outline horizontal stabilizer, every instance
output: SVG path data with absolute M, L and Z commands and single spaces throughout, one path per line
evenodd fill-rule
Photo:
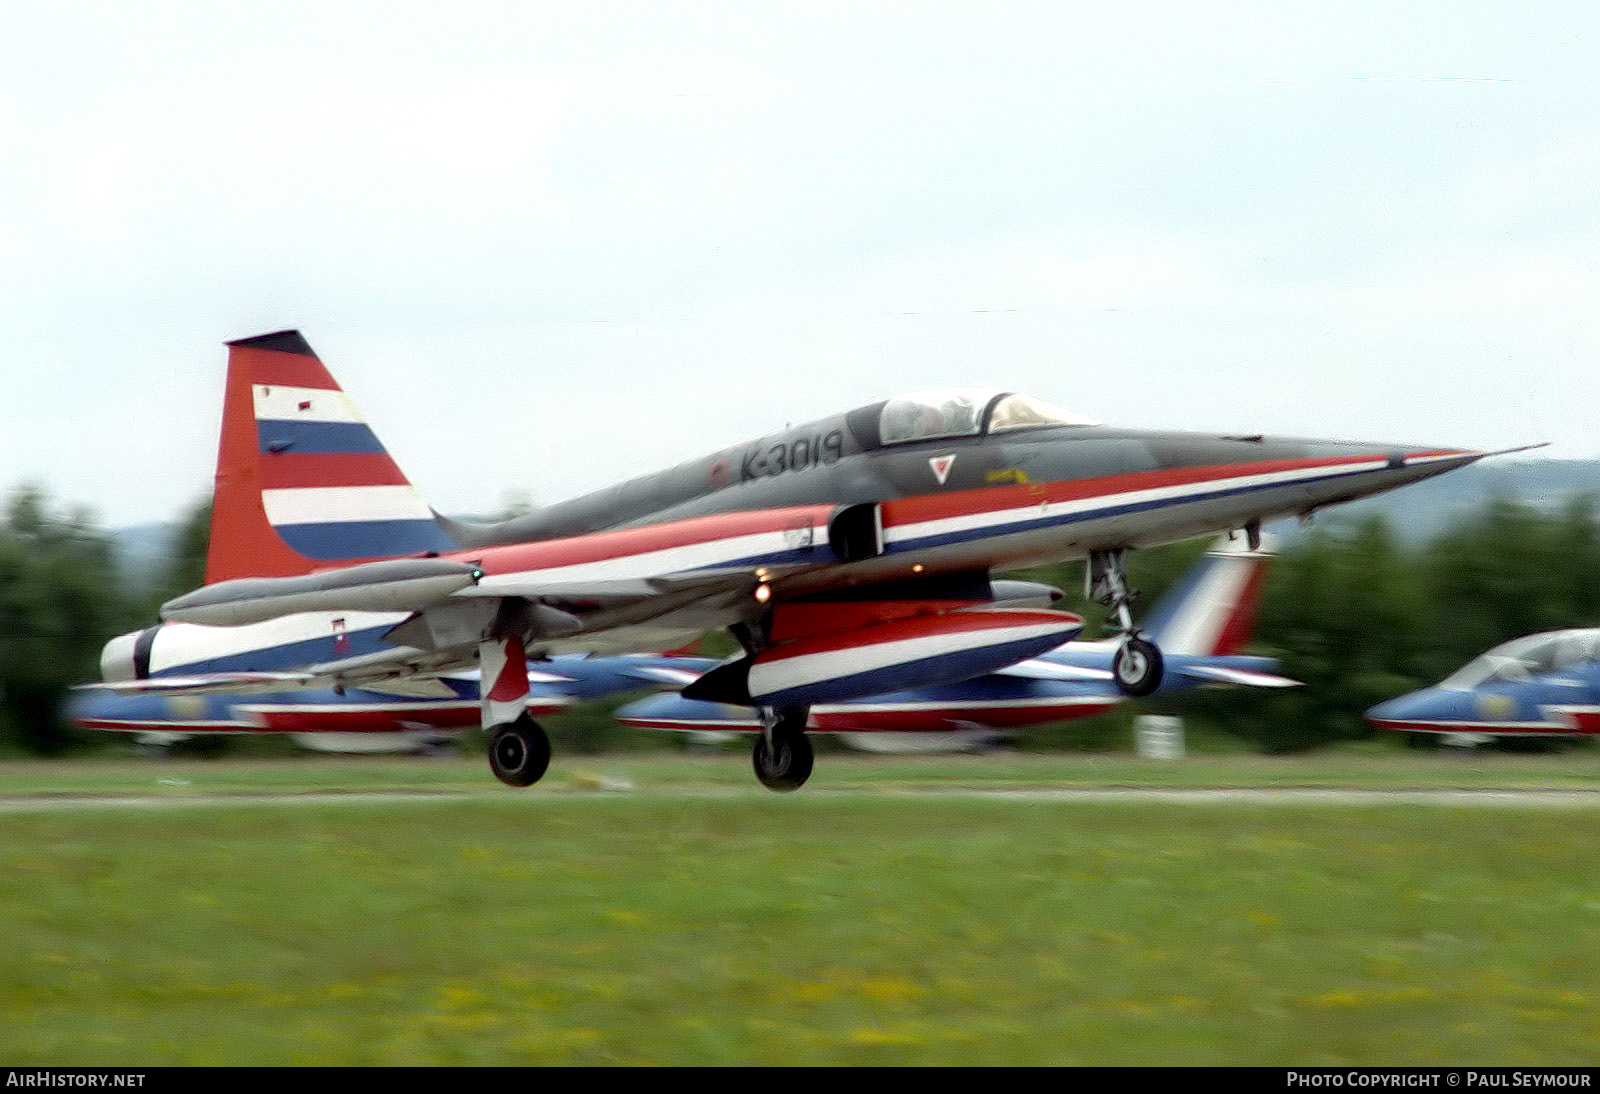
M 1225 684 L 1250 687 L 1277 688 L 1301 686 L 1302 682 L 1281 675 L 1213 665 L 1195 664 L 1176 668 L 1178 673 L 1205 683 Z
M 705 673 L 698 671 L 694 671 L 658 666 L 643 666 L 630 670 L 629 674 L 644 683 L 651 684 L 664 684 L 678 688 L 689 685 Z
M 992 674 L 1049 681 L 1086 682 L 1105 682 L 1114 679 L 1110 670 L 1078 666 L 1041 658 L 1035 658 L 996 670 Z

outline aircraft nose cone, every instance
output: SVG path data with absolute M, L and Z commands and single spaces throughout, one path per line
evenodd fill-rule
M 1499 452 L 1421 445 L 1318 442 L 1308 442 L 1303 446 L 1306 456 L 1330 468 L 1339 468 L 1307 491 L 1312 500 L 1311 509 L 1370 496 L 1438 476 Z
M 1365 719 L 1378 728 L 1447 731 L 1460 728 L 1480 718 L 1474 707 L 1474 692 L 1434 687 L 1412 692 L 1373 706 L 1365 714 Z
M 1366 446 L 1375 453 L 1383 452 L 1391 469 L 1408 473 L 1406 481 L 1414 481 L 1466 466 L 1487 457 L 1514 453 L 1545 447 L 1542 443 L 1497 450 L 1476 450 L 1444 446 L 1414 445 L 1374 445 Z
M 1414 694 L 1399 697 L 1374 705 L 1365 712 L 1365 720 L 1375 726 L 1383 728 L 1395 723 L 1411 720 L 1415 712 Z

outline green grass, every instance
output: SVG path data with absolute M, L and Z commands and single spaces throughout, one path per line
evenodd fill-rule
M 829 750 L 819 749 L 816 772 L 805 790 L 967 785 L 982 787 L 1271 787 L 1600 789 L 1600 754 L 1590 750 L 1528 755 L 1488 752 L 1413 751 L 1388 748 L 1344 748 L 1304 756 L 1198 755 L 1178 763 L 1139 759 L 1124 753 L 999 753 L 977 756 L 921 757 L 872 756 Z M 498 786 L 479 755 L 426 758 L 304 756 L 281 759 L 137 759 L 110 754 L 84 760 L 0 762 L 0 799 L 19 796 L 142 795 L 185 797 L 208 793 L 277 793 L 378 791 L 519 794 Z M 621 778 L 648 789 L 755 786 L 746 744 L 713 754 L 620 753 L 596 756 L 556 755 L 549 774 L 534 793 L 593 788 L 600 779 Z
M 0 813 L 0 1060 L 14 1065 L 311 1064 L 1592 1064 L 1600 1052 L 1600 868 L 1594 860 L 1595 810 L 1396 805 L 1380 808 L 984 799 L 895 792 L 935 786 L 1158 785 L 1593 785 L 1594 760 L 1568 758 L 1572 782 L 1546 757 L 1408 758 L 1386 765 L 1365 757 L 1169 765 L 1027 757 L 903 761 L 826 755 L 807 789 L 784 797 L 758 790 L 742 753 L 704 759 L 559 761 L 540 788 L 500 792 L 477 761 L 18 765 L 0 769 L 0 796 L 422 788 L 474 794 L 443 800 L 206 804 Z M 630 780 L 639 793 L 590 793 L 593 773 Z M 826 794 L 859 785 L 887 793 Z

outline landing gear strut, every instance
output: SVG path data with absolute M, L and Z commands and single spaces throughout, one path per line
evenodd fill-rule
M 525 712 L 515 720 L 492 728 L 488 752 L 491 769 L 497 778 L 505 784 L 516 787 L 526 787 L 536 782 L 546 773 L 551 757 L 551 744 L 543 729 Z
M 802 786 L 812 772 L 814 757 L 811 742 L 804 732 L 809 708 L 802 706 L 761 710 L 763 729 L 755 743 L 752 758 L 753 768 L 758 779 L 765 787 L 778 792 L 790 792 Z
M 1120 691 L 1132 698 L 1152 694 L 1161 684 L 1163 663 L 1159 648 L 1135 628 L 1130 607 L 1131 601 L 1137 594 L 1127 589 L 1125 565 L 1127 549 L 1091 552 L 1086 565 L 1086 593 L 1097 602 L 1107 606 L 1111 620 L 1122 638 L 1112 663 L 1113 677 Z

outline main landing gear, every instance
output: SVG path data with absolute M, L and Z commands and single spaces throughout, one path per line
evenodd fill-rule
M 809 777 L 813 769 L 814 751 L 805 730 L 809 711 L 808 707 L 761 708 L 763 728 L 755 742 L 752 759 L 755 774 L 763 785 L 776 792 L 788 792 L 798 789 Z
M 528 714 L 524 713 L 515 720 L 492 728 L 488 752 L 491 769 L 497 778 L 505 784 L 516 787 L 526 787 L 536 782 L 546 773 L 551 757 L 551 744 L 545 732 Z
M 1112 620 L 1122 637 L 1112 663 L 1113 678 L 1120 691 L 1131 697 L 1147 696 L 1159 688 L 1163 673 L 1163 661 L 1159 648 L 1135 628 L 1129 605 L 1136 594 L 1127 588 L 1125 565 L 1127 549 L 1091 552 L 1086 565 L 1086 593 L 1097 602 L 1106 605 Z

